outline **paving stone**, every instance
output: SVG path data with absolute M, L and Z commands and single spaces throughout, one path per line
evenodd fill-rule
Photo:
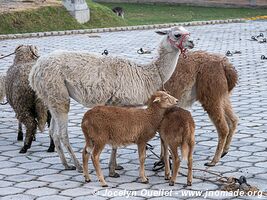
M 12 182 L 5 180 L 0 180 L 0 187 L 6 187 L 11 186 L 15 183 L 13 182 Z
M 0 189 L 0 196 L 4 196 L 9 195 L 22 193 L 24 190 L 24 189 L 12 187 L 3 187 L 1 188 Z
M 44 186 L 46 186 L 48 183 L 40 181 L 30 180 L 32 181 L 27 181 L 21 182 L 21 181 L 15 185 L 15 187 L 28 189 L 37 188 Z
M 63 196 L 57 195 L 52 195 L 48 196 L 45 196 L 37 198 L 36 200 L 54 200 L 52 199 L 59 200 L 72 200 L 70 199 L 72 198 Z M 88 197 L 87 198 L 88 200 Z
M 46 164 L 38 162 L 33 162 L 29 163 L 24 163 L 20 165 L 17 166 L 24 169 L 32 170 L 37 169 L 41 169 L 46 168 L 50 165 L 48 164 Z
M 70 177 L 66 175 L 58 174 L 51 174 L 53 175 L 48 175 L 40 177 L 39 180 L 43 181 L 52 182 L 61 181 L 69 179 Z
M 40 176 L 46 175 L 55 174 L 59 173 L 59 170 L 46 168 L 44 169 L 32 170 L 28 172 L 30 174 Z
M 28 171 L 23 169 L 17 168 L 12 167 L 14 168 L 8 168 L 0 169 L 0 174 L 7 175 L 16 175 L 26 173 L 24 172 Z
M 30 195 L 20 194 L 16 194 L 18 195 L 8 195 L 4 197 L 1 198 L 1 200 L 33 200 L 34 198 L 34 196 Z
M 54 182 L 49 185 L 49 187 L 54 188 L 62 189 L 66 189 L 73 188 L 81 186 L 81 183 L 72 181 L 60 181 L 58 182 Z
M 26 174 L 21 174 L 19 175 L 15 175 L 9 176 L 5 179 L 7 180 L 15 182 L 30 181 L 36 178 L 36 176 L 34 176 Z
M 30 189 L 25 192 L 25 194 L 28 194 L 36 196 L 42 196 L 53 195 L 58 193 L 58 190 L 46 187 L 41 187 L 43 188 L 38 188 Z
M 82 196 L 92 195 L 94 191 L 91 189 L 80 187 L 76 188 L 75 188 L 64 190 L 59 194 L 61 194 L 67 196 L 73 197 Z

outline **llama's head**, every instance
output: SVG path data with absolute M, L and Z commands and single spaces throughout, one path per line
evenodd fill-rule
M 166 30 L 157 31 L 155 32 L 161 35 L 166 35 L 166 44 L 170 46 L 175 49 L 180 50 L 182 54 L 183 53 L 187 50 L 185 49 L 192 49 L 194 46 L 194 44 L 190 37 L 190 33 L 183 27 L 173 27 L 172 29 Z
M 18 46 L 15 50 L 15 63 L 18 62 L 29 62 L 38 58 L 39 57 L 38 55 L 38 51 L 36 46 L 30 45 L 22 45 Z
M 157 105 L 158 107 L 162 108 L 166 109 L 164 108 L 169 108 L 174 106 L 177 105 L 178 101 L 176 98 L 170 95 L 163 91 L 158 91 L 154 93 L 151 97 L 148 103 L 149 106 Z

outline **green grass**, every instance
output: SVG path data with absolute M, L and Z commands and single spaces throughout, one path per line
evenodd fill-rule
M 61 6 L 51 7 L 45 7 L 38 9 L 31 10 L 25 11 L 0 14 L 0 34 L 20 33 L 31 32 L 54 31 L 77 29 L 92 28 L 123 26 L 127 23 L 122 19 L 116 16 L 109 8 L 99 4 L 95 3 L 94 4 L 91 0 L 87 0 L 88 4 L 90 7 L 91 16 L 90 14 L 91 20 L 87 23 L 83 24 L 79 24 L 68 12 L 65 8 Z
M 267 10 L 263 9 L 239 8 L 214 8 L 200 7 L 180 5 L 160 4 L 132 4 L 122 3 L 118 4 L 114 3 L 100 3 L 110 8 L 117 6 L 123 7 L 125 11 L 125 18 L 129 26 L 130 25 L 139 25 L 150 24 L 167 23 L 180 22 L 197 21 L 206 20 L 223 19 L 244 18 L 256 16 L 261 15 L 267 15 Z
M 223 19 L 251 17 L 261 15 L 267 15 L 266 9 L 231 8 L 211 8 L 187 6 L 160 4 L 120 4 L 116 4 L 106 3 L 100 4 L 92 2 L 92 0 L 86 0 L 90 8 L 90 15 L 91 17 L 90 21 L 84 24 L 79 24 L 62 6 L 52 7 L 44 7 L 39 9 L 19 12 L 15 12 L 3 14 L 0 14 L 0 34 L 21 33 L 30 32 L 53 31 L 79 29 L 124 26 L 132 25 L 155 24 L 161 23 L 182 22 L 201 20 Z M 116 6 L 121 6 L 125 11 L 125 19 L 118 17 L 110 9 Z

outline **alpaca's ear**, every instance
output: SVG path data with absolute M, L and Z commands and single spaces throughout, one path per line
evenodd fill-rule
M 24 45 L 20 45 L 16 47 L 15 52 L 20 48 Z
M 163 30 L 161 31 L 155 31 L 157 34 L 162 35 L 166 35 L 170 32 L 167 30 Z
M 34 56 L 38 57 L 38 50 L 36 46 L 30 45 L 30 50 Z
M 156 97 L 153 102 L 153 103 L 160 102 L 161 101 L 160 97 Z

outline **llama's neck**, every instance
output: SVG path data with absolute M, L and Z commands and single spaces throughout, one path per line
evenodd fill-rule
M 164 116 L 165 111 L 166 109 L 159 108 L 157 105 L 149 105 L 147 109 L 146 110 L 150 120 L 149 124 L 150 124 L 157 129 L 161 122 Z
M 176 67 L 180 53 L 181 52 L 177 49 L 173 48 L 167 38 L 167 36 L 165 36 L 165 37 L 161 42 L 158 52 L 158 58 L 154 61 L 153 62 L 151 66 L 154 70 L 158 71 L 158 73 L 161 79 L 162 83 L 162 84 L 166 82 L 170 78 L 174 71 Z

